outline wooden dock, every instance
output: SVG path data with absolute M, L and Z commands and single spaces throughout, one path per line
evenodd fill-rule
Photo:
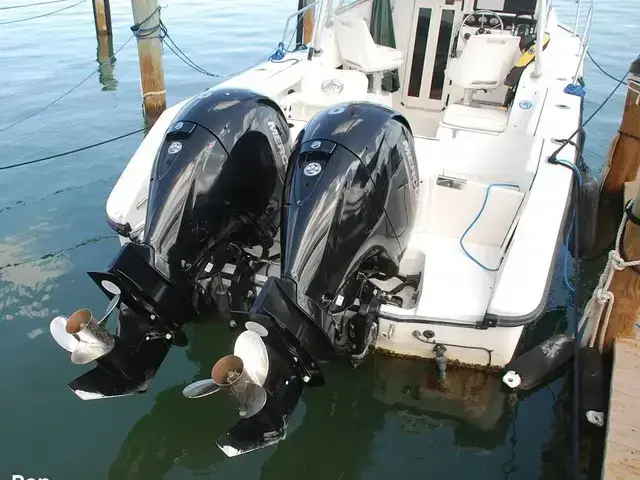
M 619 480 L 640 479 L 640 339 L 623 338 L 616 340 L 614 347 L 614 357 L 611 384 L 608 426 L 604 460 L 602 474 L 603 480 Z

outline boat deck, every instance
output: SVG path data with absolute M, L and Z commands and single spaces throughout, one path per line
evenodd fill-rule
M 614 348 L 614 356 L 611 386 L 607 435 L 602 474 L 603 480 L 617 480 L 640 479 L 640 408 L 640 385 L 637 380 L 640 376 L 640 339 L 617 339 Z

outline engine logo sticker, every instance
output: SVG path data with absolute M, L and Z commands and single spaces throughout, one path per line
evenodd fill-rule
M 288 158 L 287 157 L 285 148 L 281 137 L 279 133 L 276 124 L 272 121 L 268 121 L 267 124 L 276 144 L 276 146 L 281 156 L 282 162 L 286 167 Z
M 519 104 L 520 108 L 525 109 L 529 109 L 532 107 L 532 103 L 528 100 L 521 100 Z
M 408 142 L 405 140 L 402 141 L 406 158 L 405 161 L 405 165 L 407 169 L 409 178 L 411 184 L 413 196 L 412 196 L 414 208 L 417 204 L 419 199 L 419 175 L 416 168 L 415 160 Z
M 344 112 L 346 108 L 342 107 L 335 107 L 327 112 L 329 113 L 327 114 L 334 115 L 339 114 Z
M 168 153 L 171 154 L 176 154 L 181 151 L 182 147 L 182 143 L 177 141 L 171 143 L 168 149 Z
M 314 141 L 311 145 L 310 147 L 313 149 L 317 149 L 321 146 L 321 142 L 319 141 Z
M 304 174 L 307 176 L 314 176 L 320 173 L 322 169 L 321 165 L 319 163 L 315 162 L 310 162 L 312 163 L 307 164 L 304 169 Z

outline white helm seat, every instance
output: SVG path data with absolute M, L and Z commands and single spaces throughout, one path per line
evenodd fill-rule
M 480 89 L 485 90 L 495 89 L 502 85 L 506 76 L 513 66 L 515 57 L 519 52 L 520 37 L 515 36 L 483 34 L 471 36 L 462 50 L 460 57 L 449 60 L 446 73 L 452 83 L 465 89 L 465 104 L 470 104 L 473 92 Z
M 373 93 L 381 93 L 382 76 L 384 72 L 396 69 L 403 64 L 403 55 L 401 51 L 388 47 L 375 44 L 365 21 L 361 19 L 349 19 L 337 17 L 334 22 L 337 44 L 344 65 L 367 74 L 372 74 L 374 80 Z

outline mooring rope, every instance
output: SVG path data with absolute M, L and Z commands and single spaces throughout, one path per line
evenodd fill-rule
M 53 15 L 55 14 L 69 9 L 86 2 L 88 0 L 80 0 L 80 1 L 71 5 L 61 8 L 57 10 L 35 16 L 15 20 L 0 22 L 0 25 L 5 25 L 28 21 L 49 16 Z
M 68 2 L 70 0 L 50 0 L 41 2 L 34 3 L 22 4 L 10 6 L 0 7 L 0 10 L 5 10 L 25 8 L 33 7 L 35 6 L 51 4 Z
M 134 37 L 133 35 L 127 39 L 109 58 L 101 62 L 98 67 L 77 84 L 47 104 L 21 119 L 1 128 L 0 129 L 0 133 L 10 129 L 36 116 L 57 103 L 79 88 L 103 68 L 107 63 L 112 61 L 115 57 Z
M 640 266 L 640 260 L 625 261 L 620 253 L 625 227 L 629 217 L 625 209 L 617 234 L 614 248 L 609 252 L 607 264 L 591 297 L 587 303 L 580 321 L 578 325 L 578 332 L 582 331 L 586 324 L 595 318 L 595 324 L 589 342 L 589 347 L 594 348 L 600 327 L 602 322 L 602 331 L 598 345 L 599 352 L 603 351 L 605 335 L 607 330 L 615 299 L 613 292 L 609 289 L 616 271 L 621 271 L 626 268 Z

